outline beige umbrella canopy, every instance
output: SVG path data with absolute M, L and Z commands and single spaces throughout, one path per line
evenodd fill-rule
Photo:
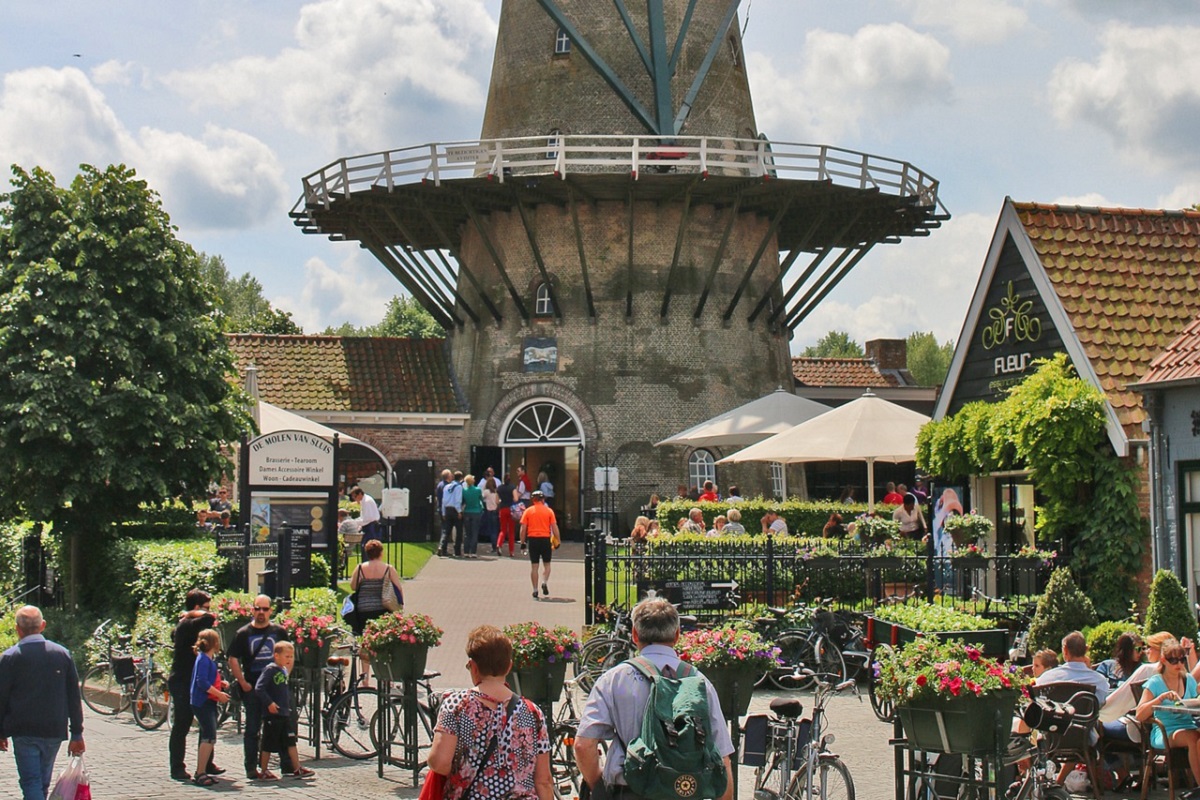
M 772 393 L 726 412 L 656 443 L 656 446 L 674 445 L 696 447 L 746 446 L 782 432 L 828 411 L 829 407 L 779 388 Z
M 791 463 L 818 461 L 866 461 L 868 469 L 868 503 L 870 511 L 874 511 L 874 461 L 898 463 L 915 460 L 916 439 L 921 427 L 929 421 L 929 417 L 885 400 L 867 392 L 864 396 L 722 459 L 717 463 L 734 463 L 752 461 Z
M 340 436 L 340 441 L 344 443 L 351 443 L 360 442 L 359 439 L 278 407 L 265 401 L 260 400 L 257 405 L 259 421 L 260 433 L 265 434 L 285 430 L 306 432 L 330 440 L 336 435 Z

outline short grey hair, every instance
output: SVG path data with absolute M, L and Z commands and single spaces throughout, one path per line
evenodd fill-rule
M 680 628 L 678 611 L 667 599 L 659 597 L 652 597 L 639 602 L 632 611 L 632 620 L 640 645 L 657 644 L 672 644 L 677 638 Z
M 32 635 L 40 632 L 44 623 L 44 618 L 40 609 L 35 606 L 30 605 L 23 607 L 17 611 L 15 616 L 17 629 L 23 635 Z

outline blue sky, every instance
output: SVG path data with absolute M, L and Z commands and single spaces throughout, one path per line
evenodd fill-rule
M 130 164 L 157 190 L 184 239 L 200 250 L 222 255 L 233 273 L 254 273 L 271 299 L 313 333 L 330 324 L 376 322 L 399 284 L 358 246 L 300 234 L 286 214 L 300 193 L 300 178 L 339 157 L 429 142 L 471 139 L 479 136 L 500 0 L 323 0 L 305 3 L 190 2 L 78 2 L 6 3 L 0 11 L 0 163 L 45 166 L 66 184 L 80 162 Z M 941 180 L 941 198 L 955 218 L 927 239 L 876 248 L 798 330 L 793 346 L 802 348 L 836 326 L 860 340 L 930 329 L 941 339 L 956 339 L 1003 199 L 1172 209 L 1200 202 L 1200 4 L 1182 0 L 868 0 L 846 4 L 810 0 L 743 0 L 740 18 L 759 127 L 771 140 L 835 145 L 908 161 Z

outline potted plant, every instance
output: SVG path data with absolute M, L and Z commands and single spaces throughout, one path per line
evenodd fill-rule
M 508 625 L 502 630 L 513 644 L 513 666 L 508 679 L 514 690 L 535 703 L 548 703 L 558 699 L 563 689 L 567 664 L 575 659 L 580 649 L 580 641 L 574 631 L 565 626 L 550 627 L 534 621 Z
M 871 543 L 881 544 L 898 537 L 900 532 L 900 524 L 892 519 L 879 516 L 872 516 L 864 515 L 856 520 L 853 524 L 853 536 L 864 544 Z
M 762 638 L 757 632 L 732 625 L 717 628 L 694 630 L 682 634 L 676 647 L 681 659 L 695 665 L 713 685 L 720 700 L 722 711 L 728 720 L 739 717 L 747 712 L 755 683 L 765 672 L 780 666 L 779 649 Z
M 253 613 L 254 596 L 247 593 L 231 592 L 222 592 L 213 596 L 211 606 L 212 612 L 217 618 L 216 628 L 221 638 L 223 649 L 228 650 L 238 629 L 252 621 Z
M 927 751 L 965 753 L 975 755 L 997 754 L 1007 745 L 1014 707 L 1022 689 L 1030 680 L 1018 666 L 988 658 L 977 648 L 959 641 L 945 642 L 924 638 L 881 654 L 875 665 L 877 696 L 894 704 L 910 747 Z
M 839 563 L 840 551 L 824 539 L 810 539 L 798 546 L 796 552 L 796 557 L 807 566 L 820 567 L 830 567 L 835 566 Z
M 396 612 L 369 621 L 360 640 L 361 647 L 372 659 L 372 667 L 379 679 L 385 681 L 415 680 L 423 677 L 429 648 L 439 646 L 443 632 L 427 615 Z
M 950 554 L 953 566 L 957 569 L 983 569 L 987 567 L 990 554 L 987 549 L 974 543 L 970 543 L 962 546 L 957 546 Z
M 950 514 L 943 523 L 945 532 L 951 536 L 956 546 L 962 546 L 991 536 L 995 529 L 994 523 L 990 519 L 973 511 L 964 515 Z
M 1011 555 L 1011 558 L 1025 562 L 1034 562 L 1033 565 L 1039 568 L 1053 566 L 1053 562 L 1057 557 L 1057 551 L 1044 550 L 1031 545 L 1024 545 Z
M 322 668 L 328 659 L 332 644 L 339 630 L 334 616 L 314 613 L 303 609 L 294 609 L 285 613 L 278 621 L 294 644 L 297 665 L 306 668 Z
M 956 610 L 951 607 L 919 601 L 880 607 L 873 613 L 871 631 L 874 640 L 895 645 L 907 643 L 926 638 L 948 641 L 953 639 L 964 640 L 974 647 L 980 648 L 988 655 L 1002 655 L 1007 652 L 1007 631 L 993 627 L 992 623 L 982 617 Z

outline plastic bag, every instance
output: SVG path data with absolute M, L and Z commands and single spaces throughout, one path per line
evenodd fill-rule
M 91 800 L 90 779 L 82 755 L 71 756 L 56 782 L 48 800 Z M 79 794 L 82 788 L 83 793 Z

